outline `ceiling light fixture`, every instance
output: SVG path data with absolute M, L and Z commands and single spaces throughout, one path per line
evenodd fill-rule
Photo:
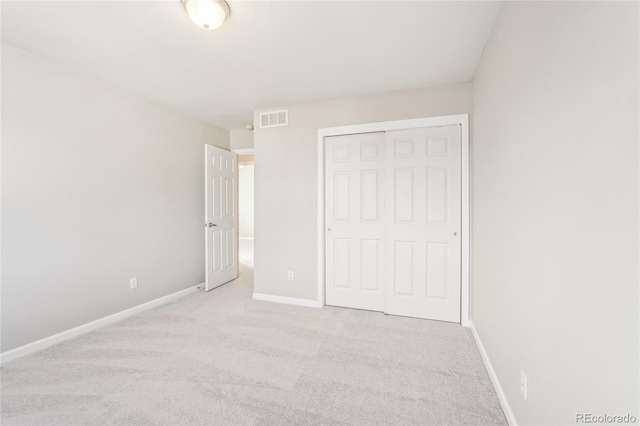
M 182 0 L 182 3 L 192 21 L 198 26 L 207 30 L 214 30 L 218 28 L 223 24 L 225 20 L 230 14 L 230 6 L 223 0 Z

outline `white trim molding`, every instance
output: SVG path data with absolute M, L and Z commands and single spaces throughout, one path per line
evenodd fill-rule
M 494 387 L 504 413 L 509 425 L 513 426 L 517 426 L 516 419 L 500 383 L 487 353 L 483 345 L 479 335 L 471 319 L 467 324 L 467 325 L 471 330 L 473 336 L 480 353 L 485 366 Z
M 317 242 L 317 300 L 321 307 L 325 305 L 325 232 L 324 168 L 324 138 L 330 136 L 377 132 L 454 125 L 461 125 L 461 192 L 461 311 L 460 324 L 467 327 L 470 320 L 470 207 L 469 118 L 468 113 L 455 115 L 372 123 L 319 129 L 317 137 Z
M 0 365 L 8 362 L 42 350 L 57 344 L 111 324 L 115 323 L 139 313 L 165 304 L 185 296 L 194 292 L 201 287 L 204 287 L 204 283 L 161 297 L 116 313 L 81 325 L 8 351 L 6 351 L 0 354 Z
M 286 304 L 302 306 L 316 308 L 322 308 L 324 304 L 322 304 L 316 300 L 294 298 L 288 297 L 280 296 L 258 293 L 253 293 L 252 298 L 255 300 L 271 302 Z

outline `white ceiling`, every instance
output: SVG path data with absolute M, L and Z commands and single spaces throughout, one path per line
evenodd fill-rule
M 227 129 L 239 129 L 253 120 L 252 110 L 344 97 L 428 87 L 471 80 L 499 8 L 498 2 L 358 1 L 230 1 L 232 15 L 219 31 L 205 31 L 192 24 L 179 1 L 1 1 L 2 41 L 171 107 L 184 111 Z

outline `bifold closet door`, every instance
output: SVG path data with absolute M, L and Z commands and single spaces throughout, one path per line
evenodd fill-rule
M 325 138 L 325 184 L 326 304 L 330 305 L 380 311 L 384 310 L 384 243 L 383 184 L 385 161 L 385 133 L 368 133 L 363 134 L 329 137 Z
M 385 259 L 387 263 L 385 277 L 385 313 L 455 322 L 460 322 L 461 260 L 460 230 L 461 226 L 461 132 L 459 124 L 451 126 L 386 132 L 385 198 L 386 206 Z

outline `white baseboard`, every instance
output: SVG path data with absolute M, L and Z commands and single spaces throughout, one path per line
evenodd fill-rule
M 500 403 L 509 425 L 514 426 L 518 426 L 512 410 L 500 383 L 486 351 L 483 345 L 479 335 L 474 325 L 472 320 L 468 320 L 466 326 L 470 328 L 473 336 L 477 345 L 486 368 L 497 394 Z
M 195 291 L 205 284 L 203 283 L 196 286 L 192 287 L 167 295 L 133 307 L 116 313 L 81 325 L 8 351 L 0 353 L 0 364 L 25 356 L 70 339 L 124 319 L 131 316 L 149 309 L 157 307 L 187 295 Z
M 239 237 L 239 240 L 247 240 L 254 241 L 254 237 Z
M 321 302 L 314 300 L 294 298 L 279 296 L 257 293 L 253 293 L 253 299 L 256 300 L 272 302 L 302 306 L 318 308 L 322 308 Z

